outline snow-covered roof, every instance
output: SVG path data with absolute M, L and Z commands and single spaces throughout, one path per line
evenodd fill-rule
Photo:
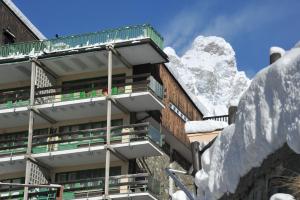
M 292 195 L 288 194 L 281 193 L 277 193 L 277 194 L 272 195 L 270 199 L 271 200 L 295 200 L 295 199 Z
M 211 132 L 216 130 L 220 130 L 223 129 L 228 126 L 228 124 L 227 122 L 219 121 L 210 120 L 207 120 L 203 121 L 189 121 L 185 123 L 185 132 L 188 133 L 196 133 L 207 132 Z
M 30 30 L 34 33 L 39 40 L 43 40 L 47 38 L 33 25 L 30 21 L 20 10 L 11 0 L 3 0 L 3 1 L 15 14 Z
M 279 53 L 282 57 L 285 53 L 285 50 L 280 47 L 276 47 L 274 46 L 270 48 L 270 55 L 274 54 L 275 53 Z
M 214 200 L 218 199 L 227 192 L 234 193 L 239 183 L 241 177 L 247 174 L 252 168 L 261 166 L 264 159 L 287 143 L 289 147 L 297 153 L 300 153 L 300 89 L 300 48 L 295 48 L 285 53 L 279 60 L 268 67 L 260 71 L 254 78 L 250 86 L 241 99 L 239 103 L 235 124 L 229 126 L 222 131 L 218 136 L 212 146 L 204 152 L 201 159 L 202 169 L 196 175 L 195 182 L 198 187 L 199 200 L 206 199 Z

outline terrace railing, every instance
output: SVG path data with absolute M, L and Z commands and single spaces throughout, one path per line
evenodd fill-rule
M 145 173 L 140 174 L 136 174 L 113 176 L 110 177 L 110 191 L 109 191 L 111 195 L 116 194 L 127 194 L 143 193 L 147 192 L 157 197 L 160 193 L 160 183 L 152 177 Z M 78 198 L 89 198 L 94 197 L 103 196 L 104 192 L 104 185 L 105 177 L 100 177 L 98 178 L 77 180 L 65 182 L 60 182 L 59 184 L 64 186 L 64 190 L 63 197 L 64 200 L 72 200 Z M 44 188 L 36 188 L 29 191 L 29 198 L 37 200 L 54 200 L 56 195 L 56 190 Z M 23 187 L 15 186 L 11 186 L 0 189 L 0 199 L 4 199 L 19 200 L 23 199 Z
M 37 153 L 53 152 L 54 151 L 67 150 L 102 145 L 106 143 L 106 127 L 104 128 L 100 128 L 84 130 L 80 130 L 71 132 L 62 132 L 50 134 L 38 135 L 33 135 L 33 144 L 32 153 L 36 154 Z M 136 141 L 142 141 L 147 140 L 151 141 L 157 145 L 162 147 L 163 141 L 163 137 L 157 129 L 152 126 L 148 123 L 142 123 L 138 124 L 116 126 L 111 127 L 112 134 L 111 137 L 111 143 L 128 143 Z M 0 141 L 0 156 L 10 156 L 23 154 L 26 152 L 27 142 L 27 137 L 19 137 Z
M 0 59 L 17 56 L 21 56 L 38 55 L 44 52 L 48 53 L 66 50 L 75 48 L 79 48 L 112 43 L 124 41 L 128 41 L 138 39 L 150 38 L 158 47 L 163 48 L 163 39 L 160 35 L 152 26 L 148 25 L 138 25 L 136 26 L 131 26 L 114 29 L 111 29 L 98 32 L 69 36 L 52 39 L 48 40 L 28 42 L 18 43 L 0 46 Z
M 216 116 L 204 117 L 203 120 L 209 120 L 220 121 L 227 122 L 228 124 L 229 116 L 230 115 L 219 115 L 221 116 Z

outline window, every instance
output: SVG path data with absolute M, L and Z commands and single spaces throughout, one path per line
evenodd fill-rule
M 69 172 L 65 172 L 56 174 L 56 182 L 59 183 L 72 181 L 76 181 L 92 179 L 104 177 L 105 175 L 105 169 L 103 168 L 99 169 L 93 169 L 77 171 Z M 110 170 L 110 176 L 114 176 L 122 174 L 121 173 L 121 167 L 111 167 Z
M 7 29 L 3 29 L 3 43 L 6 44 L 10 44 L 15 43 L 15 39 L 16 39 L 15 35 L 11 32 L 9 28 L 5 28 Z

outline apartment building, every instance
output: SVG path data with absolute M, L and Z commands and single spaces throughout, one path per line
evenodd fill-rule
M 170 162 L 176 161 L 187 170 L 191 166 L 191 156 L 188 138 L 184 132 L 184 123 L 188 120 L 199 120 L 203 117 L 200 111 L 163 63 L 168 61 L 166 54 L 162 51 L 163 39 L 150 25 L 139 25 L 47 40 L 11 44 L 0 47 L 0 174 L 1 182 L 39 185 L 44 184 L 55 184 L 64 186 L 63 199 L 162 199 L 161 193 L 165 193 L 166 186 L 160 186 L 160 174 L 152 172 L 160 169 L 162 174 L 164 169 L 154 166 L 160 162 L 162 156 L 168 156 Z M 56 188 L 41 188 L 7 185 L 0 188 L 0 199 L 54 199 L 59 193 Z M 150 168 L 147 158 L 154 158 L 155 162 Z

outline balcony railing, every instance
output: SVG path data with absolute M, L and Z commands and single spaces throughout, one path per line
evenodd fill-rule
M 109 192 L 111 195 L 118 194 L 123 194 L 127 195 L 141 193 L 149 193 L 152 195 L 157 197 L 160 193 L 160 183 L 152 177 L 145 173 L 140 174 L 136 174 L 113 176 L 110 177 L 110 188 Z M 77 180 L 65 182 L 61 182 L 57 183 L 64 186 L 63 200 L 72 200 L 78 198 L 87 198 L 103 196 L 104 194 L 104 184 L 105 180 L 104 176 L 99 178 Z M 10 186 L 8 187 L 0 189 L 0 199 L 6 199 L 17 200 L 22 199 L 23 195 L 23 188 L 21 187 Z M 50 200 L 55 199 L 56 194 L 56 190 L 41 188 L 38 189 L 30 190 L 29 195 L 30 199 L 41 200 Z
M 70 132 L 65 132 L 41 135 L 33 135 L 33 143 L 32 154 L 41 153 L 82 148 L 87 147 L 102 145 L 106 143 L 106 128 L 98 128 L 94 129 L 82 130 Z M 163 143 L 163 137 L 157 129 L 152 126 L 148 123 L 142 123 L 138 124 L 127 125 L 117 126 L 113 126 L 111 129 L 111 143 L 114 144 L 121 143 L 119 144 L 139 141 L 149 140 L 161 147 Z M 16 138 L 4 139 L 0 141 L 0 157 L 6 156 L 10 156 L 23 154 L 26 152 L 27 144 L 27 137 L 18 137 Z
M 70 101 L 89 98 L 99 97 L 103 96 L 107 96 L 107 82 L 106 78 L 101 80 L 97 80 L 81 82 L 67 84 L 41 88 L 36 88 L 36 92 L 35 96 L 36 100 L 36 104 L 55 103 L 55 102 Z M 150 91 L 151 92 L 160 99 L 162 99 L 164 94 L 164 90 L 162 85 L 149 74 L 141 74 L 137 75 L 124 77 L 113 77 L 112 95 L 125 94 L 131 93 L 138 92 Z M 29 89 L 18 90 L 19 89 L 10 91 L 0 92 L 0 109 L 17 108 L 15 107 L 28 106 L 29 104 Z
M 0 91 L 0 109 L 13 108 L 17 107 L 28 106 L 29 104 L 30 92 L 30 88 L 28 87 L 20 89 L 14 89 L 10 90 Z
M 106 78 L 101 80 L 85 81 L 85 82 L 62 85 L 58 85 L 49 87 L 40 88 L 36 88 L 36 92 L 35 96 L 37 105 L 39 104 L 52 103 L 66 101 L 70 101 L 82 99 L 92 98 L 96 97 L 107 96 L 107 82 Z M 136 92 L 142 92 L 149 91 L 151 92 L 160 99 L 162 99 L 164 94 L 164 90 L 162 85 L 149 74 L 141 74 L 137 75 L 124 77 L 114 77 L 113 79 L 112 95 L 125 94 Z M 0 109 L 16 108 L 29 105 L 29 99 L 30 89 L 15 90 L 0 92 Z
M 66 101 L 70 101 L 89 98 L 99 97 L 103 96 L 107 96 L 107 82 L 106 78 L 101 80 L 96 80 L 65 84 L 65 85 L 40 88 L 36 88 L 36 104 L 52 103 Z M 113 77 L 112 82 L 112 95 L 116 95 L 129 93 L 149 91 L 161 99 L 163 98 L 164 90 L 162 85 L 149 74 L 147 73 L 132 76 L 122 77 Z
M 117 42 L 126 41 L 149 38 L 159 47 L 162 49 L 163 47 L 163 39 L 160 35 L 152 26 L 148 25 L 139 25 L 135 26 L 131 26 L 91 33 L 62 37 L 48 40 L 18 43 L 0 46 L 0 59 L 9 57 L 20 56 L 38 55 L 44 52 L 49 53 L 59 51 L 67 50 L 75 48 L 79 48 L 112 43 Z

